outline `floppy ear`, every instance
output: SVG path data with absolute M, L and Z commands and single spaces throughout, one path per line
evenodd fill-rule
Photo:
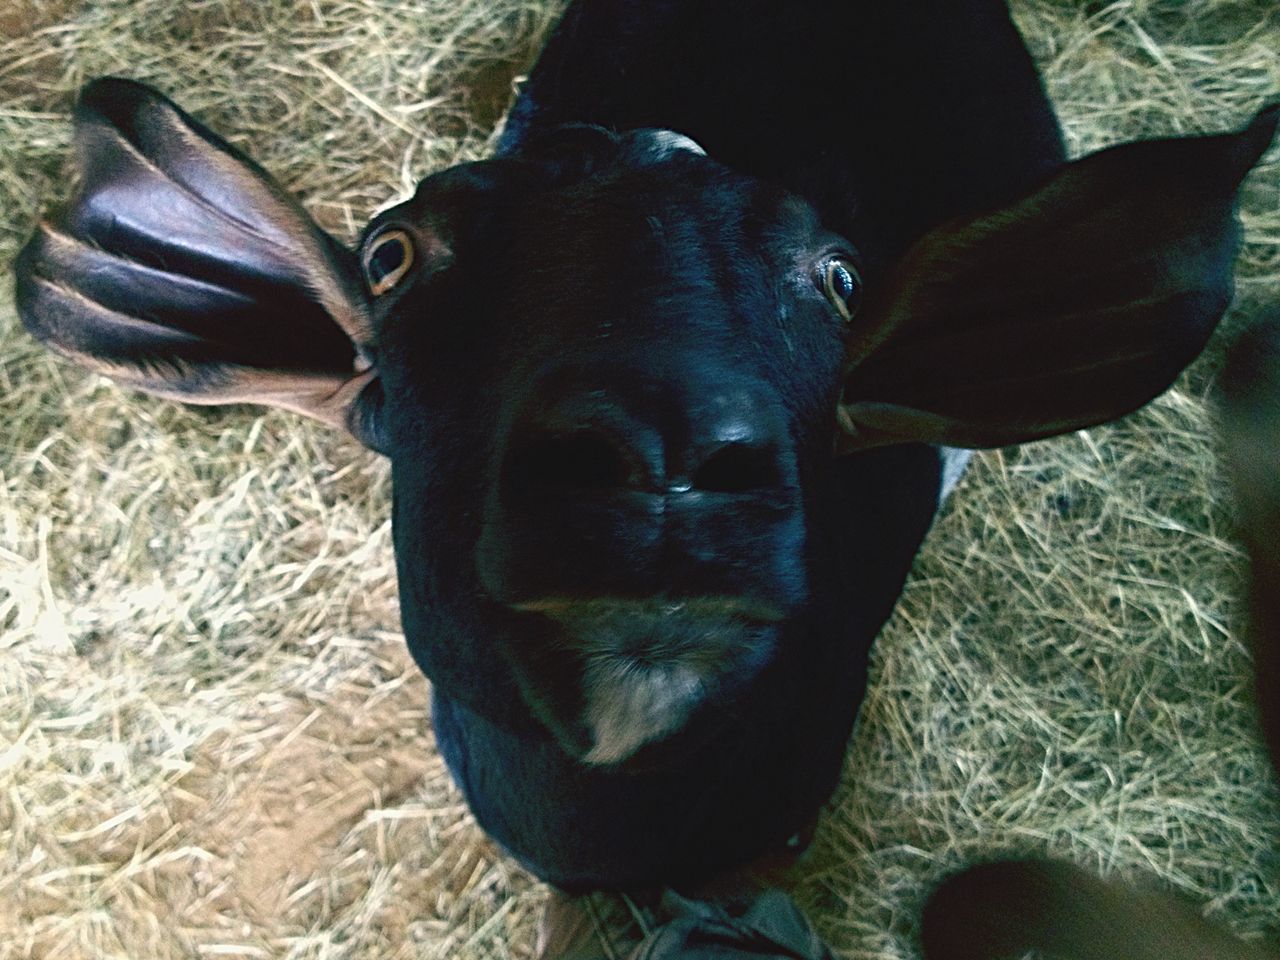
M 334 425 L 349 425 L 368 442 L 367 411 L 354 413 L 353 402 L 376 378 L 367 357 L 372 344 L 364 286 L 354 256 L 321 229 L 264 170 L 147 85 L 109 77 L 86 86 L 74 112 L 80 189 L 58 218 L 42 222 L 15 264 L 18 309 L 28 330 L 48 346 L 87 367 L 143 390 L 192 403 L 254 402 L 286 407 Z
M 925 960 L 1016 960 L 1034 949 L 1037 956 L 1069 960 L 1278 960 L 1280 951 L 1241 940 L 1202 918 L 1190 905 L 1165 894 L 1143 892 L 1103 879 L 1063 862 L 1030 860 L 994 862 L 971 867 L 948 879 L 932 894 L 923 912 L 921 936 Z
M 1260 721 L 1275 765 L 1280 771 L 1280 620 L 1280 313 L 1268 321 L 1253 326 L 1233 347 L 1221 377 L 1221 424 L 1226 464 L 1232 480 L 1239 511 L 1239 535 L 1248 549 L 1250 560 L 1249 629 L 1254 661 L 1256 697 Z
M 913 440 L 967 447 L 992 447 L 1028 441 L 1094 425 L 1131 412 L 1161 393 L 1201 350 L 1230 301 L 1239 228 L 1234 215 L 1238 185 L 1273 140 L 1280 117 L 1280 104 L 1260 112 L 1241 132 L 1225 135 L 1140 142 L 1108 149 L 1067 165 L 1036 191 L 997 211 L 940 227 L 920 240 L 894 269 L 858 324 L 865 333 L 851 342 L 839 418 L 846 435 L 836 441 L 843 450 Z

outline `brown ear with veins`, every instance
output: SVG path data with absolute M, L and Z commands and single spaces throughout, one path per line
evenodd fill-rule
M 354 255 L 316 225 L 300 205 L 263 169 L 154 90 L 136 82 L 109 77 L 86 86 L 74 111 L 80 188 L 62 214 L 41 224 L 16 261 L 18 308 L 27 329 L 54 350 L 121 383 L 175 399 L 204 404 L 247 402 L 280 406 L 353 431 L 376 447 L 367 410 L 355 413 L 355 400 L 375 382 L 367 296 Z

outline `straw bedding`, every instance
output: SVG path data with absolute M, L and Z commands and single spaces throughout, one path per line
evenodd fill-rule
M 495 851 L 473 825 L 431 745 L 426 687 L 400 640 L 389 535 L 387 465 L 349 440 L 277 411 L 187 408 L 121 390 L 49 357 L 19 330 L 6 271 L 0 284 L 0 958 L 526 958 L 546 891 Z M 1154 876 L 1248 935 L 1280 933 L 1280 808 L 1253 731 L 1237 586 L 1241 567 L 1205 404 L 1223 339 L 1170 392 L 1124 423 L 977 459 L 922 553 L 899 611 L 877 645 L 872 683 L 840 789 L 795 893 L 845 957 L 913 957 L 914 918 L 926 886 L 949 868 L 995 850 L 1056 852 L 1108 873 Z M 328 229 L 349 240 L 374 209 L 408 190 L 423 174 L 483 153 L 512 89 L 558 10 L 552 0 L 7 0 L 0 11 L 0 265 L 9 263 L 42 205 L 66 194 L 67 112 L 76 87 L 97 74 L 122 73 L 155 83 L 270 168 Z M 1280 11 L 1271 0 L 1020 0 L 1013 6 L 1078 154 L 1120 140 L 1235 126 L 1280 89 Z M 1230 329 L 1280 301 L 1280 160 L 1275 151 L 1244 192 L 1245 242 Z

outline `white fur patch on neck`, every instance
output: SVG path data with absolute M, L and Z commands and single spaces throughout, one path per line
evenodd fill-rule
M 593 746 L 583 758 L 586 763 L 604 765 L 618 763 L 628 758 L 646 743 L 659 739 L 682 725 L 701 694 L 702 682 L 692 670 L 683 666 L 646 666 L 615 659 L 598 659 L 588 663 L 583 680 L 587 700 L 583 717 L 594 738 Z
M 942 505 L 959 482 L 972 456 L 973 450 L 939 446 L 938 449 L 942 464 L 942 475 L 941 484 L 938 500 L 938 507 Z
M 652 142 L 656 148 L 666 154 L 683 151 L 705 156 L 705 150 L 695 141 L 689 137 L 671 130 L 661 129 L 654 129 L 652 133 Z

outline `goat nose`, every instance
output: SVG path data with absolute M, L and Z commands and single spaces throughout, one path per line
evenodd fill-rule
M 682 442 L 672 447 L 668 468 L 668 489 L 674 492 L 697 491 L 709 493 L 744 493 L 777 489 L 794 483 L 794 465 L 784 421 L 768 394 L 761 387 L 730 386 L 697 394 L 686 408 L 684 421 L 688 428 Z
M 561 393 L 548 403 L 536 399 L 510 439 L 506 478 L 510 489 L 526 492 L 627 491 L 674 494 L 705 493 L 737 494 L 777 489 L 793 484 L 795 471 L 784 420 L 764 388 L 737 384 L 674 384 L 614 376 L 615 386 Z
M 637 490 L 653 489 L 663 475 L 664 455 L 661 434 L 628 414 L 623 407 L 599 392 L 583 396 L 570 396 L 540 410 L 516 429 L 511 439 L 506 475 L 508 487 L 525 492 Z

